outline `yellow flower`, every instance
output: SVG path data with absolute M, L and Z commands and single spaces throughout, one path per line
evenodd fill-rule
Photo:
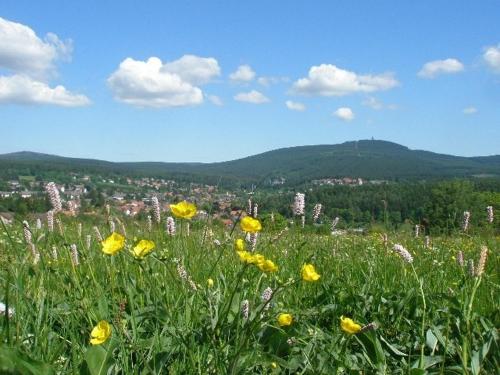
M 341 319 L 341 323 L 340 323 L 342 330 L 348 333 L 353 334 L 359 333 L 361 330 L 361 326 L 353 321 L 352 319 L 341 316 L 340 321 Z
M 315 267 L 311 264 L 305 264 L 302 268 L 302 273 L 301 271 L 302 279 L 305 281 L 313 282 L 318 280 L 321 276 L 316 272 Z
M 133 253 L 136 258 L 142 258 L 148 254 L 154 249 L 155 245 L 156 244 L 152 241 L 143 239 L 133 248 Z
M 271 365 L 272 368 L 275 369 L 278 367 L 278 366 L 276 362 L 272 362 Z
M 99 345 L 103 343 L 110 337 L 111 333 L 111 325 L 106 321 L 102 320 L 92 329 L 90 343 L 93 345 Z
M 292 324 L 293 318 L 291 314 L 285 313 L 283 313 L 278 316 L 278 322 L 279 326 L 283 327 L 284 326 L 289 326 Z
M 264 261 L 257 264 L 257 265 L 261 271 L 266 272 L 274 272 L 278 270 L 278 267 L 270 260 L 264 260 Z
M 235 249 L 238 251 L 245 251 L 245 244 L 244 240 L 240 238 L 241 239 L 236 239 L 235 244 Z
M 252 255 L 247 251 L 237 251 L 238 256 L 239 254 L 240 261 L 248 263 L 252 259 Z
M 263 255 L 259 254 L 254 254 L 256 255 L 251 255 L 247 261 L 247 263 L 257 265 L 264 262 L 265 261 L 265 257 Z
M 179 218 L 190 219 L 197 213 L 197 209 L 195 205 L 184 200 L 184 201 L 181 202 L 177 204 L 170 204 L 170 207 L 174 215 Z
M 125 238 L 121 235 L 115 232 L 113 232 L 110 236 L 101 242 L 102 246 L 102 249 L 103 253 L 110 255 L 114 255 L 120 250 L 123 248 L 125 242 Z
M 208 280 L 207 278 L 207 284 L 209 288 L 213 287 L 214 283 L 213 279 L 209 278 Z
M 249 216 L 245 216 L 240 222 L 240 227 L 244 232 L 255 233 L 261 231 L 262 227 L 260 221 Z

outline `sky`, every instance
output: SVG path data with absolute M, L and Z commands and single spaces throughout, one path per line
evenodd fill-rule
M 0 154 L 25 150 L 66 156 L 121 161 L 211 162 L 231 160 L 283 147 L 319 144 L 332 144 L 371 138 L 395 142 L 411 148 L 464 156 L 500 154 L 500 1 L 304 1 L 110 1 L 44 1 L 2 0 L 0 11 Z

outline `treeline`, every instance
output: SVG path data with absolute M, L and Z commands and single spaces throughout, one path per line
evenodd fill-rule
M 495 227 L 496 231 L 500 230 L 499 217 L 495 220 L 493 225 L 487 223 L 487 206 L 491 206 L 500 216 L 500 180 L 478 180 L 456 180 L 436 182 L 422 182 L 392 183 L 380 185 L 366 185 L 354 187 L 344 186 L 335 186 L 308 188 L 302 190 L 306 195 L 306 215 L 308 223 L 312 221 L 312 209 L 316 203 L 321 203 L 323 207 L 320 221 L 327 222 L 338 216 L 341 220 L 341 227 L 362 227 L 379 224 L 394 229 L 404 226 L 420 224 L 423 230 L 434 233 L 450 233 L 462 227 L 464 210 L 471 213 L 470 223 L 472 227 Z M 254 199 L 265 212 L 275 212 L 289 218 L 293 217 L 292 206 L 295 192 L 279 193 L 262 192 L 257 194 Z

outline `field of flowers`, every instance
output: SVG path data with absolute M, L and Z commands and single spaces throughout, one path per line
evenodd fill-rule
M 497 374 L 500 368 L 498 329 L 500 325 L 499 237 L 461 233 L 453 237 L 431 238 L 397 233 L 325 235 L 306 233 L 299 220 L 285 228 L 269 228 L 257 218 L 244 214 L 229 228 L 212 227 L 210 221 L 195 220 L 196 206 L 182 201 L 163 214 L 153 205 L 152 219 L 143 222 L 124 218 L 105 211 L 92 223 L 58 214 L 59 206 L 49 213 L 46 221 L 0 224 L 0 373 L 25 374 L 413 374 Z

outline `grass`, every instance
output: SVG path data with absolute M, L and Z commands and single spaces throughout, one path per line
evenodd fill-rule
M 425 248 L 423 239 L 395 233 L 390 235 L 386 245 L 378 235 L 328 236 L 306 233 L 294 225 L 280 237 L 265 228 L 258 238 L 256 251 L 280 267 L 276 273 L 263 273 L 256 266 L 242 264 L 234 250 L 234 240 L 245 235 L 239 230 L 215 230 L 212 237 L 200 223 L 187 235 L 187 223 L 178 221 L 177 235 L 169 237 L 161 224 L 148 231 L 146 223 L 126 221 L 126 246 L 114 257 L 103 254 L 90 224 L 83 226 L 82 235 L 78 236 L 78 219 L 63 219 L 63 233 L 31 228 L 33 243 L 42 256 L 36 265 L 20 224 L 0 227 L 0 301 L 16 310 L 13 315 L 0 315 L 0 372 L 25 374 L 280 374 L 494 374 L 500 370 L 498 331 L 500 318 L 498 237 L 461 235 L 432 239 L 432 248 Z M 482 245 L 489 249 L 485 272 L 480 276 L 472 276 L 454 260 L 460 250 L 477 264 Z M 112 324 L 112 336 L 102 345 L 89 345 L 90 331 L 102 319 Z M 378 328 L 353 335 L 341 331 L 340 316 L 350 317 L 362 326 L 374 322 Z M 129 251 L 141 238 L 155 241 L 156 249 L 142 260 L 135 259 Z M 318 282 L 304 282 L 299 275 L 304 263 L 312 263 L 321 277 Z M 391 250 L 394 243 L 400 243 L 412 253 L 415 262 L 408 264 Z M 294 322 L 289 326 L 279 327 L 277 318 L 280 313 L 291 313 Z M 70 244 L 77 244 L 80 265 L 73 265 Z M 274 291 L 271 301 L 264 303 L 260 296 L 268 286 Z M 97 224 L 104 236 L 110 235 L 104 214 L 101 222 Z M 246 320 L 240 311 L 244 300 L 248 300 L 249 315 Z M 92 236 L 90 247 L 86 246 L 86 235 Z M 57 259 L 53 259 L 53 246 L 57 249 Z

